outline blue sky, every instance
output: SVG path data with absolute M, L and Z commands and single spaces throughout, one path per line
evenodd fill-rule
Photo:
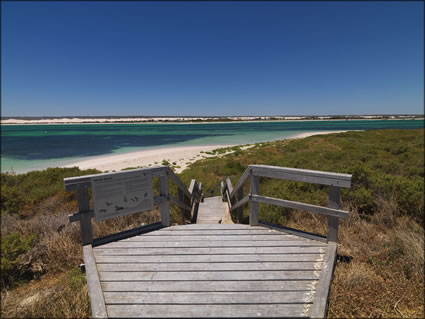
M 2 2 L 1 41 L 2 116 L 131 115 L 298 115 L 402 113 L 424 114 L 424 2 L 151 2 Z

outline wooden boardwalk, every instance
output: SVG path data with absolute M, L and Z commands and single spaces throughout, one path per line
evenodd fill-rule
M 203 202 L 199 204 L 199 207 L 196 222 L 198 224 L 217 224 L 221 223 L 228 222 L 229 216 L 228 212 L 227 203 L 222 201 L 222 196 L 218 196 L 214 197 L 205 198 Z
M 158 318 L 171 317 L 309 317 L 311 314 L 329 244 L 288 234 L 261 226 L 255 227 L 237 224 L 231 225 L 194 225 L 173 226 L 93 248 L 94 262 L 104 300 L 106 316 L 111 318 L 124 317 Z
M 70 222 L 80 221 L 84 259 L 93 317 L 100 318 L 224 318 L 274 317 L 285 318 L 321 318 L 326 316 L 328 296 L 336 258 L 338 231 L 338 219 L 347 217 L 349 213 L 339 209 L 339 187 L 350 187 L 351 175 L 254 165 L 249 167 L 233 189 L 229 179 L 221 185 L 223 197 L 206 198 L 202 203 L 201 187 L 193 179 L 188 190 L 168 167 L 136 170 L 132 173 L 120 173 L 121 182 L 142 174 L 144 179 L 159 177 L 159 195 L 150 200 L 161 210 L 161 222 L 96 239 L 92 239 L 91 220 L 94 215 L 89 203 L 88 188 L 96 186 L 92 180 L 111 184 L 111 173 L 65 179 L 66 190 L 78 190 L 79 212 L 69 217 Z M 258 195 L 260 175 L 330 185 L 328 208 Z M 259 206 L 260 202 L 280 206 L 311 211 L 328 216 L 328 235 L 325 237 L 259 221 Z M 197 224 L 171 226 L 169 203 L 175 204 L 187 214 L 191 213 L 193 222 L 198 215 Z M 219 223 L 235 209 L 238 221 L 242 215 L 241 206 L 250 203 L 250 225 Z M 168 191 L 168 179 L 174 180 L 178 188 L 178 198 L 171 196 Z M 243 197 L 243 184 L 250 179 L 250 193 Z M 108 192 L 115 188 L 103 188 Z

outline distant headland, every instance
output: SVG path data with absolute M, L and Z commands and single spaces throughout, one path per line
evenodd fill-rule
M 114 123 L 200 123 L 217 122 L 260 121 L 295 121 L 318 120 L 364 120 L 369 119 L 373 120 L 386 119 L 424 119 L 424 114 L 382 114 L 378 115 L 325 115 L 275 116 L 62 116 L 46 116 L 34 117 L 30 116 L 26 117 L 18 116 L 1 117 L 1 125 L 10 124 L 91 124 Z

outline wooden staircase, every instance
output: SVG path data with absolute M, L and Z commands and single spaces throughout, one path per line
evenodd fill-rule
M 222 196 L 217 196 L 213 197 L 204 198 L 203 202 L 199 204 L 198 213 L 196 223 L 199 224 L 214 224 L 229 223 L 230 217 L 229 219 L 228 207 L 227 203 L 222 201 Z

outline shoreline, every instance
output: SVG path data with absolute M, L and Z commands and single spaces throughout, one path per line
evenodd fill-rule
M 162 165 L 163 161 L 167 161 L 169 166 L 173 166 L 174 172 L 180 173 L 192 163 L 198 160 L 211 157 L 228 155 L 234 151 L 230 150 L 221 154 L 211 154 L 205 153 L 221 148 L 229 148 L 239 146 L 244 150 L 254 146 L 255 144 L 233 144 L 229 145 L 215 145 L 193 146 L 185 146 L 169 147 L 150 150 L 145 150 L 127 153 L 110 155 L 103 155 L 92 159 L 75 162 L 61 167 L 78 167 L 83 170 L 92 168 L 97 169 L 103 172 L 120 171 L 127 168 L 148 167 L 158 165 Z M 333 134 L 347 132 L 347 130 L 341 131 L 321 131 L 301 133 L 286 139 L 295 139 L 304 138 L 317 135 Z
M 188 118 L 162 118 L 148 119 L 144 118 L 130 119 L 126 118 L 116 119 L 76 119 L 67 118 L 63 119 L 39 120 L 23 120 L 13 119 L 1 120 L 0 125 L 4 126 L 15 125 L 80 125 L 85 124 L 89 125 L 118 124 L 201 124 L 215 124 L 238 123 L 278 122 L 296 122 L 319 121 L 347 121 L 370 120 L 424 120 L 424 116 L 415 116 L 393 116 L 388 118 L 384 118 L 381 116 L 370 116 L 347 118 L 337 118 L 319 117 L 312 119 L 308 117 L 285 117 L 273 119 L 249 119 L 249 117 L 242 117 L 239 119 L 230 119 L 226 121 L 216 120 L 210 120 L 203 118 L 200 120 L 195 120 Z

